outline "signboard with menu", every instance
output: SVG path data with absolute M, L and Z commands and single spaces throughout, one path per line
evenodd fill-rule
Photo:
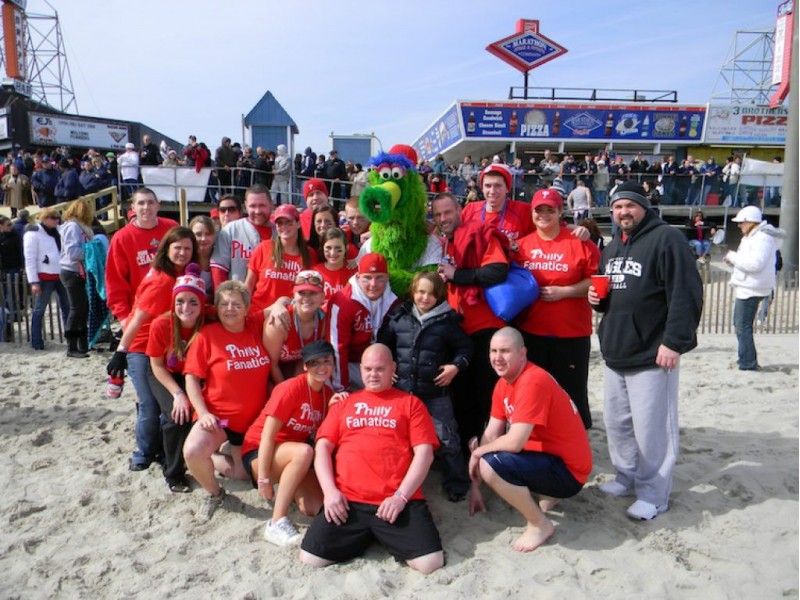
M 767 106 L 709 104 L 708 109 L 704 143 L 743 143 L 784 145 L 786 141 L 786 135 L 788 123 L 788 108 L 782 107 L 771 108 Z
M 640 104 L 552 103 L 525 102 L 511 103 L 471 102 L 464 101 L 459 103 L 466 138 L 521 140 L 547 139 L 562 140 L 641 140 L 666 141 L 674 143 L 697 143 L 701 139 L 706 110 L 704 106 Z

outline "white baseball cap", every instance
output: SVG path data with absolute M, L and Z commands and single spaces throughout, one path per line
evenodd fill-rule
M 746 222 L 755 223 L 762 223 L 762 211 L 756 206 L 750 205 L 742 208 L 734 218 L 732 218 L 732 221 L 738 223 Z

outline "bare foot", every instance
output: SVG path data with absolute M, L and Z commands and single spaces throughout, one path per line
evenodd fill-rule
M 540 526 L 532 526 L 529 523 L 524 533 L 511 545 L 513 549 L 520 552 L 530 552 L 534 550 L 544 543 L 548 538 L 552 536 L 554 532 L 554 528 L 552 524 L 549 520 L 545 519 L 545 523 Z
M 538 503 L 539 507 L 543 512 L 547 512 L 555 507 L 559 503 L 560 499 L 541 495 Z

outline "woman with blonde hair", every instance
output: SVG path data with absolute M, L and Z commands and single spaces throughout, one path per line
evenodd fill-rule
M 71 358 L 88 358 L 88 327 L 89 301 L 86 289 L 86 274 L 84 264 L 84 244 L 93 239 L 94 235 L 92 229 L 93 211 L 87 202 L 79 199 L 69 204 L 62 217 L 63 222 L 59 229 L 61 240 L 61 249 L 59 258 L 60 278 L 69 299 L 70 308 L 65 325 L 65 334 L 68 344 L 67 356 Z
M 59 259 L 62 243 L 58 228 L 60 216 L 57 210 L 45 207 L 37 216 L 39 223 L 36 228 L 25 233 L 23 240 L 25 266 L 27 278 L 31 286 L 31 292 L 35 299 L 31 325 L 31 343 L 34 350 L 44 350 L 44 342 L 42 328 L 44 313 L 53 292 L 58 295 L 63 323 L 66 328 L 70 304 L 66 289 L 60 279 L 60 268 Z

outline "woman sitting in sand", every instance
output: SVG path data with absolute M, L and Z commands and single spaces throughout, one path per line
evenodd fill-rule
M 226 492 L 220 485 L 214 474 L 215 469 L 225 478 L 248 479 L 241 461 L 241 448 L 245 433 L 266 403 L 270 368 L 270 359 L 265 348 L 264 325 L 264 313 L 260 311 L 247 315 L 250 304 L 250 292 L 243 282 L 230 280 L 223 283 L 216 292 L 216 305 L 219 321 L 205 326 L 189 349 L 184 370 L 188 395 L 197 417 L 184 445 L 184 457 L 190 472 L 208 493 L 197 518 L 202 521 L 209 520 L 217 508 L 222 506 Z M 230 454 L 222 454 L 217 451 L 227 441 L 230 445 Z
M 267 404 L 258 418 L 247 431 L 242 449 L 244 465 L 264 501 L 274 501 L 272 517 L 266 524 L 265 539 L 279 546 L 294 544 L 301 538 L 287 515 L 293 497 L 301 513 L 314 517 L 322 505 L 322 491 L 311 467 L 314 455 L 312 443 L 317 428 L 326 414 L 327 405 L 334 394 L 330 381 L 334 367 L 334 349 L 328 341 L 318 340 L 303 346 L 302 359 L 305 372 L 278 385 L 273 391 Z M 273 486 L 278 483 L 277 495 Z

